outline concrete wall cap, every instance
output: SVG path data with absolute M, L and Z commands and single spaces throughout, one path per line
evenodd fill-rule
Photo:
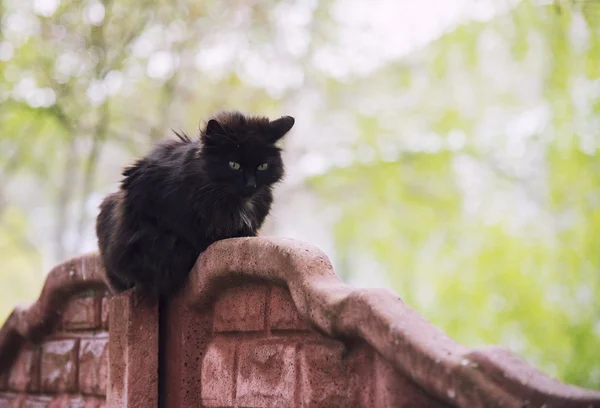
M 52 332 L 63 311 L 73 296 L 89 290 L 107 290 L 104 269 L 97 254 L 87 254 L 64 262 L 53 268 L 47 276 L 41 293 L 36 301 L 30 306 L 17 306 L 0 329 L 0 373 L 4 368 L 8 368 L 23 344 L 30 342 L 38 343 L 48 334 Z
M 193 307 L 202 308 L 210 304 L 223 289 L 240 284 L 244 280 L 266 280 L 287 287 L 300 315 L 316 329 L 332 337 L 359 337 L 368 343 L 393 364 L 395 368 L 409 377 L 425 390 L 450 405 L 464 407 L 541 407 L 600 407 L 600 393 L 564 384 L 547 376 L 530 366 L 506 349 L 496 347 L 473 350 L 458 344 L 411 309 L 392 291 L 384 289 L 355 289 L 341 282 L 324 252 L 312 245 L 289 238 L 254 237 L 223 240 L 211 245 L 198 259 L 191 273 L 183 294 L 186 303 Z

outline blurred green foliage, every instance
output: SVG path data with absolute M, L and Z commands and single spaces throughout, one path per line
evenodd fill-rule
M 375 125 L 363 128 L 355 149 L 359 155 L 366 147 L 378 152 L 370 163 L 339 168 L 313 179 L 314 184 L 330 201 L 344 207 L 336 225 L 337 246 L 345 257 L 358 257 L 363 251 L 377 258 L 406 302 L 462 343 L 474 346 L 500 342 L 525 355 L 529 361 L 570 383 L 600 389 L 600 152 L 600 93 L 599 6 L 588 2 L 587 9 L 522 4 L 506 15 L 489 22 L 468 24 L 442 37 L 424 51 L 430 71 L 420 99 L 411 111 L 397 111 L 399 128 L 383 132 Z M 493 207 L 499 190 L 531 193 L 536 213 L 512 228 L 509 223 L 522 208 L 518 202 L 503 206 L 498 214 L 476 217 L 465 214 L 465 194 L 457 183 L 457 172 L 452 165 L 467 158 L 478 165 L 472 171 L 491 171 L 485 182 L 490 197 L 475 197 L 481 207 Z M 486 114 L 541 108 L 549 119 L 547 124 L 532 131 L 514 156 L 505 146 L 507 126 L 499 120 L 496 129 L 485 129 L 484 137 L 469 137 L 490 126 Z M 517 88 L 494 85 L 495 77 L 486 75 L 483 58 L 490 58 L 489 64 L 497 63 L 490 55 L 482 56 L 478 49 L 485 40 L 502 41 L 489 51 L 501 60 L 502 46 L 509 48 L 513 74 L 533 81 L 530 85 L 539 87 L 540 100 L 521 99 Z M 413 125 L 415 112 L 429 120 L 422 133 L 440 135 L 439 144 L 430 151 L 417 151 L 401 145 L 396 159 L 387 159 L 384 140 L 410 138 L 412 129 L 404 130 L 402 124 Z M 578 26 L 589 34 L 587 42 L 577 49 L 569 38 L 575 19 L 584 16 L 586 23 Z M 534 152 L 542 176 L 532 176 L 517 169 L 528 160 L 525 152 Z M 473 98 L 478 106 L 468 109 L 449 103 L 459 92 Z M 386 75 L 410 78 L 419 76 L 419 66 L 387 71 Z M 465 142 L 457 151 L 449 141 L 453 134 L 466 135 Z M 398 93 L 413 93 L 414 84 L 395 87 Z M 527 184 L 537 180 L 540 184 L 532 187 Z M 357 124 L 372 122 L 358 119 Z
M 0 40 L 12 44 L 12 55 L 0 61 L 0 250 L 2 254 L 0 320 L 19 299 L 34 298 L 40 289 L 41 249 L 35 238 L 39 217 L 32 221 L 31 197 L 50 208 L 54 260 L 79 253 L 82 244 L 65 232 L 89 230 L 93 212 L 86 211 L 89 196 L 117 180 L 119 160 L 107 161 L 106 157 L 137 154 L 174 124 L 195 126 L 198 118 L 223 107 L 237 107 L 270 115 L 299 105 L 304 89 L 321 96 L 314 122 L 324 126 L 340 118 L 355 135 L 337 142 L 326 169 L 306 179 L 305 184 L 332 213 L 338 270 L 344 278 L 369 271 L 355 270 L 363 258 L 372 259 L 405 301 L 455 339 L 471 347 L 500 342 L 545 371 L 569 383 L 600 390 L 600 5 L 592 1 L 519 2 L 507 11 L 481 21 L 467 21 L 407 55 L 387 59 L 370 72 L 352 72 L 337 76 L 316 66 L 313 58 L 319 47 L 334 47 L 337 22 L 330 11 L 333 1 L 312 5 L 306 25 L 307 47 L 296 53 L 277 48 L 280 28 L 272 9 L 289 3 L 270 1 L 257 4 L 178 1 L 174 6 L 132 0 L 103 3 L 104 19 L 85 23 L 85 10 L 96 2 L 62 3 L 50 17 L 35 16 L 39 29 L 35 35 L 11 37 L 4 31 Z M 219 73 L 199 73 L 192 53 L 233 32 L 246 38 L 243 48 Z M 302 72 L 302 81 L 273 91 L 245 72 L 241 61 L 251 53 L 264 57 L 267 67 L 276 61 Z M 33 78 L 38 89 L 52 89 L 54 102 L 31 100 L 15 91 L 24 78 Z M 160 50 L 176 56 L 177 64 L 167 73 L 145 69 Z M 62 72 L 56 64 L 75 55 L 81 64 L 76 72 Z M 20 6 L 5 1 L 1 7 L 4 25 Z M 122 81 L 117 92 L 105 83 L 110 77 Z M 24 185 L 31 192 L 22 198 L 16 192 Z M 94 86 L 102 82 L 104 93 L 94 94 Z

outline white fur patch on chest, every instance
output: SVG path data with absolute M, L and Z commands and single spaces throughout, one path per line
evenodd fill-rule
M 254 228 L 254 221 L 253 223 L 254 215 L 254 203 L 252 199 L 250 199 L 243 204 L 240 210 L 240 228 L 246 227 L 252 229 Z

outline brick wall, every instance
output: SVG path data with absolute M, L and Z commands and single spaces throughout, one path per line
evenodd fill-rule
M 268 238 L 247 238 L 221 241 L 214 244 L 199 258 L 182 293 L 164 307 L 160 317 L 161 349 L 160 402 L 173 407 L 447 407 L 483 408 L 492 407 L 578 407 L 585 408 L 600 407 L 600 393 L 567 385 L 548 377 L 505 349 L 494 347 L 473 350 L 458 344 L 417 314 L 394 293 L 383 289 L 356 289 L 343 284 L 336 275 L 326 255 L 316 248 L 296 240 Z
M 4 369 L 0 378 L 0 407 L 76 407 L 97 408 L 105 406 L 107 383 L 108 353 L 108 303 L 105 291 L 93 291 L 73 298 L 68 302 L 52 332 L 47 335 L 40 344 L 24 343 L 9 367 Z
M 249 283 L 227 289 L 220 294 L 212 306 L 200 311 L 188 310 L 179 302 L 172 305 L 167 318 L 172 322 L 165 359 L 168 365 L 167 378 L 179 379 L 169 384 L 166 398 L 167 406 L 190 407 L 361 407 L 437 407 L 443 406 L 408 379 L 395 371 L 389 362 L 364 341 L 342 342 L 319 333 L 300 317 L 287 289 L 273 285 Z M 184 314 L 188 314 L 185 326 L 172 323 Z
M 600 393 L 566 385 L 539 372 L 506 349 L 495 347 L 471 349 L 458 344 L 418 315 L 391 290 L 350 288 L 337 278 L 326 256 L 315 247 L 293 240 L 266 238 L 220 240 L 199 257 L 182 292 L 164 304 L 146 304 L 130 291 L 108 298 L 103 267 L 97 255 L 88 255 L 65 262 L 52 270 L 37 301 L 28 308 L 17 308 L 0 329 L 0 408 L 111 407 L 117 408 L 200 407 L 240 408 L 275 407 L 409 407 L 600 408 Z

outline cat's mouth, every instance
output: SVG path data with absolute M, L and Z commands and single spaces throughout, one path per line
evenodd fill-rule
M 232 196 L 237 197 L 244 199 L 250 199 L 256 195 L 260 192 L 261 188 L 260 186 L 255 187 L 245 186 L 228 186 L 224 189 Z
M 245 187 L 240 191 L 240 195 L 244 198 L 250 198 L 254 196 L 257 193 L 259 189 L 256 187 Z

